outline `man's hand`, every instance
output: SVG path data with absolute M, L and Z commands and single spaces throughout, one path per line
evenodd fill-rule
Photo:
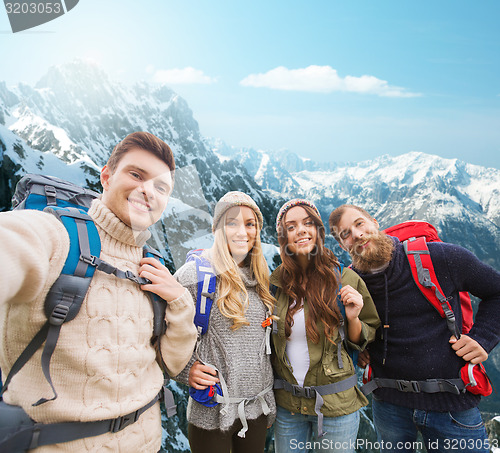
M 475 364 L 483 362 L 487 360 L 488 354 L 478 342 L 470 337 L 466 335 L 462 335 L 458 341 L 454 335 L 452 335 L 449 341 L 453 349 L 459 357 L 461 357 L 466 361 Z
M 370 364 L 370 356 L 368 351 L 366 350 L 362 351 L 361 351 L 358 356 L 358 366 L 362 368 L 364 368 L 368 365 Z
M 206 388 L 219 382 L 219 380 L 216 376 L 216 371 L 212 368 L 206 365 L 203 365 L 200 361 L 195 361 L 192 366 L 189 372 L 188 383 L 190 386 L 198 390 L 202 390 Z
M 153 292 L 168 302 L 176 299 L 184 293 L 185 289 L 171 274 L 167 268 L 156 259 L 150 257 L 144 258 L 140 261 L 139 277 L 146 278 L 151 281 L 151 284 L 141 285 L 142 290 Z

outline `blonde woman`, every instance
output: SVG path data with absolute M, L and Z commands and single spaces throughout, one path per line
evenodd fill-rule
M 188 436 L 192 453 L 255 453 L 264 451 L 267 427 L 273 423 L 276 410 L 272 387 L 273 375 L 270 359 L 269 334 L 266 321 L 272 316 L 274 300 L 269 292 L 269 276 L 268 267 L 262 252 L 260 237 L 263 221 L 261 211 L 251 197 L 241 192 L 229 192 L 219 200 L 215 208 L 213 221 L 214 243 L 212 248 L 203 252 L 203 256 L 208 260 L 216 276 L 216 288 L 206 333 L 202 335 L 190 363 L 175 379 L 201 391 L 218 383 L 221 389 L 220 404 L 208 407 L 190 398 L 188 409 Z M 187 289 L 196 302 L 198 281 L 196 263 L 191 261 L 180 268 L 175 275 L 179 283 Z

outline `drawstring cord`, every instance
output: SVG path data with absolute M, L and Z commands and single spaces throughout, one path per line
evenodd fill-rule
M 383 329 L 383 336 L 384 344 L 383 359 L 382 364 L 385 365 L 387 355 L 388 343 L 389 316 L 389 308 L 388 287 L 387 276 L 384 272 L 384 279 L 385 301 L 385 315 Z

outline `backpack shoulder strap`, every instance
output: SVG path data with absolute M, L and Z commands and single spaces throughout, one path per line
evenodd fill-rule
M 278 315 L 278 309 L 277 304 L 274 304 L 274 306 L 273 315 L 277 318 L 273 319 L 272 322 L 272 334 L 277 336 L 278 332 L 278 324 L 276 319 L 277 319 Z M 272 296 L 272 297 L 276 299 L 276 296 L 278 288 L 275 284 L 270 284 L 269 287 L 269 291 Z
M 165 319 L 166 305 L 167 305 L 166 301 L 154 293 L 150 292 L 149 294 L 151 299 L 154 317 L 153 330 L 153 340 L 166 332 L 166 323 Z M 161 264 L 165 265 L 165 261 L 162 255 L 156 250 L 150 246 L 146 244 L 143 248 L 143 257 L 151 257 L 159 261 Z
M 214 299 L 216 287 L 216 276 L 209 261 L 202 255 L 203 250 L 195 250 L 188 253 L 186 260 L 186 262 L 194 260 L 196 264 L 197 276 L 198 283 L 197 290 L 196 312 L 194 322 L 198 329 L 199 334 L 202 335 L 207 332 L 210 313 Z
M 457 339 L 460 338 L 460 331 L 457 326 L 455 316 L 451 307 L 441 288 L 437 279 L 425 237 L 419 237 L 417 238 L 411 238 L 403 242 L 404 249 L 411 268 L 412 275 L 417 286 L 426 299 L 431 303 L 441 316 L 446 319 L 449 330 Z
M 75 318 L 80 309 L 94 274 L 95 268 L 82 260 L 80 256 L 100 255 L 101 244 L 97 229 L 92 219 L 84 210 L 71 207 L 62 208 L 58 207 L 53 207 L 49 210 L 60 219 L 68 233 L 70 241 L 70 249 L 61 273 L 50 289 L 46 298 L 44 308 L 47 320 L 13 365 L 2 389 L 3 395 L 13 377 L 27 362 L 45 341 L 41 359 L 43 373 L 53 392 L 53 398 L 42 398 L 33 405 L 36 406 L 57 398 L 57 393 L 52 382 L 50 372 L 50 361 L 56 346 L 62 324 Z
M 353 349 L 349 347 L 347 343 L 346 324 L 347 321 L 345 307 L 341 299 L 340 292 L 342 285 L 341 281 L 342 279 L 342 274 L 344 267 L 344 263 L 340 262 L 339 283 L 337 298 L 337 303 L 342 317 L 341 322 L 339 326 L 339 332 L 341 336 L 342 341 L 338 344 L 338 360 L 339 368 L 343 369 L 340 347 L 343 344 L 347 352 L 351 358 L 355 367 L 356 367 L 358 359 L 359 351 Z
M 345 312 L 345 308 L 342 302 L 340 295 L 340 291 L 342 287 L 342 281 L 341 283 L 342 278 L 342 274 L 344 267 L 344 263 L 340 262 L 339 282 L 337 298 L 337 303 L 339 307 L 339 309 L 344 320 L 346 316 Z
M 151 342 L 157 351 L 157 358 L 164 375 L 164 382 L 162 388 L 162 397 L 168 419 L 177 413 L 177 407 L 172 392 L 167 386 L 170 380 L 170 377 L 161 351 L 160 340 L 160 336 L 166 332 L 167 327 L 165 319 L 165 315 L 167 303 L 166 301 L 154 293 L 148 292 L 152 305 L 154 318 L 153 319 L 153 330 Z M 147 244 L 143 248 L 143 257 L 151 257 L 158 260 L 164 265 L 166 264 L 164 259 L 161 253 Z

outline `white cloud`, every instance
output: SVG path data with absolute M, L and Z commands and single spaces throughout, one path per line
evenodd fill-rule
M 421 94 L 408 92 L 403 88 L 389 85 L 388 82 L 369 75 L 364 75 L 360 77 L 350 76 L 349 75 L 343 78 L 339 76 L 336 70 L 329 66 L 322 66 L 312 65 L 305 68 L 295 69 L 291 69 L 281 66 L 273 69 L 265 73 L 255 74 L 250 74 L 239 83 L 244 86 L 263 87 L 280 90 L 328 93 L 336 91 L 361 93 L 389 97 L 414 97 L 421 96 Z
M 158 83 L 167 84 L 210 84 L 216 82 L 216 78 L 213 78 L 206 75 L 203 72 L 192 67 L 187 67 L 182 69 L 156 70 L 153 75 L 153 80 Z

